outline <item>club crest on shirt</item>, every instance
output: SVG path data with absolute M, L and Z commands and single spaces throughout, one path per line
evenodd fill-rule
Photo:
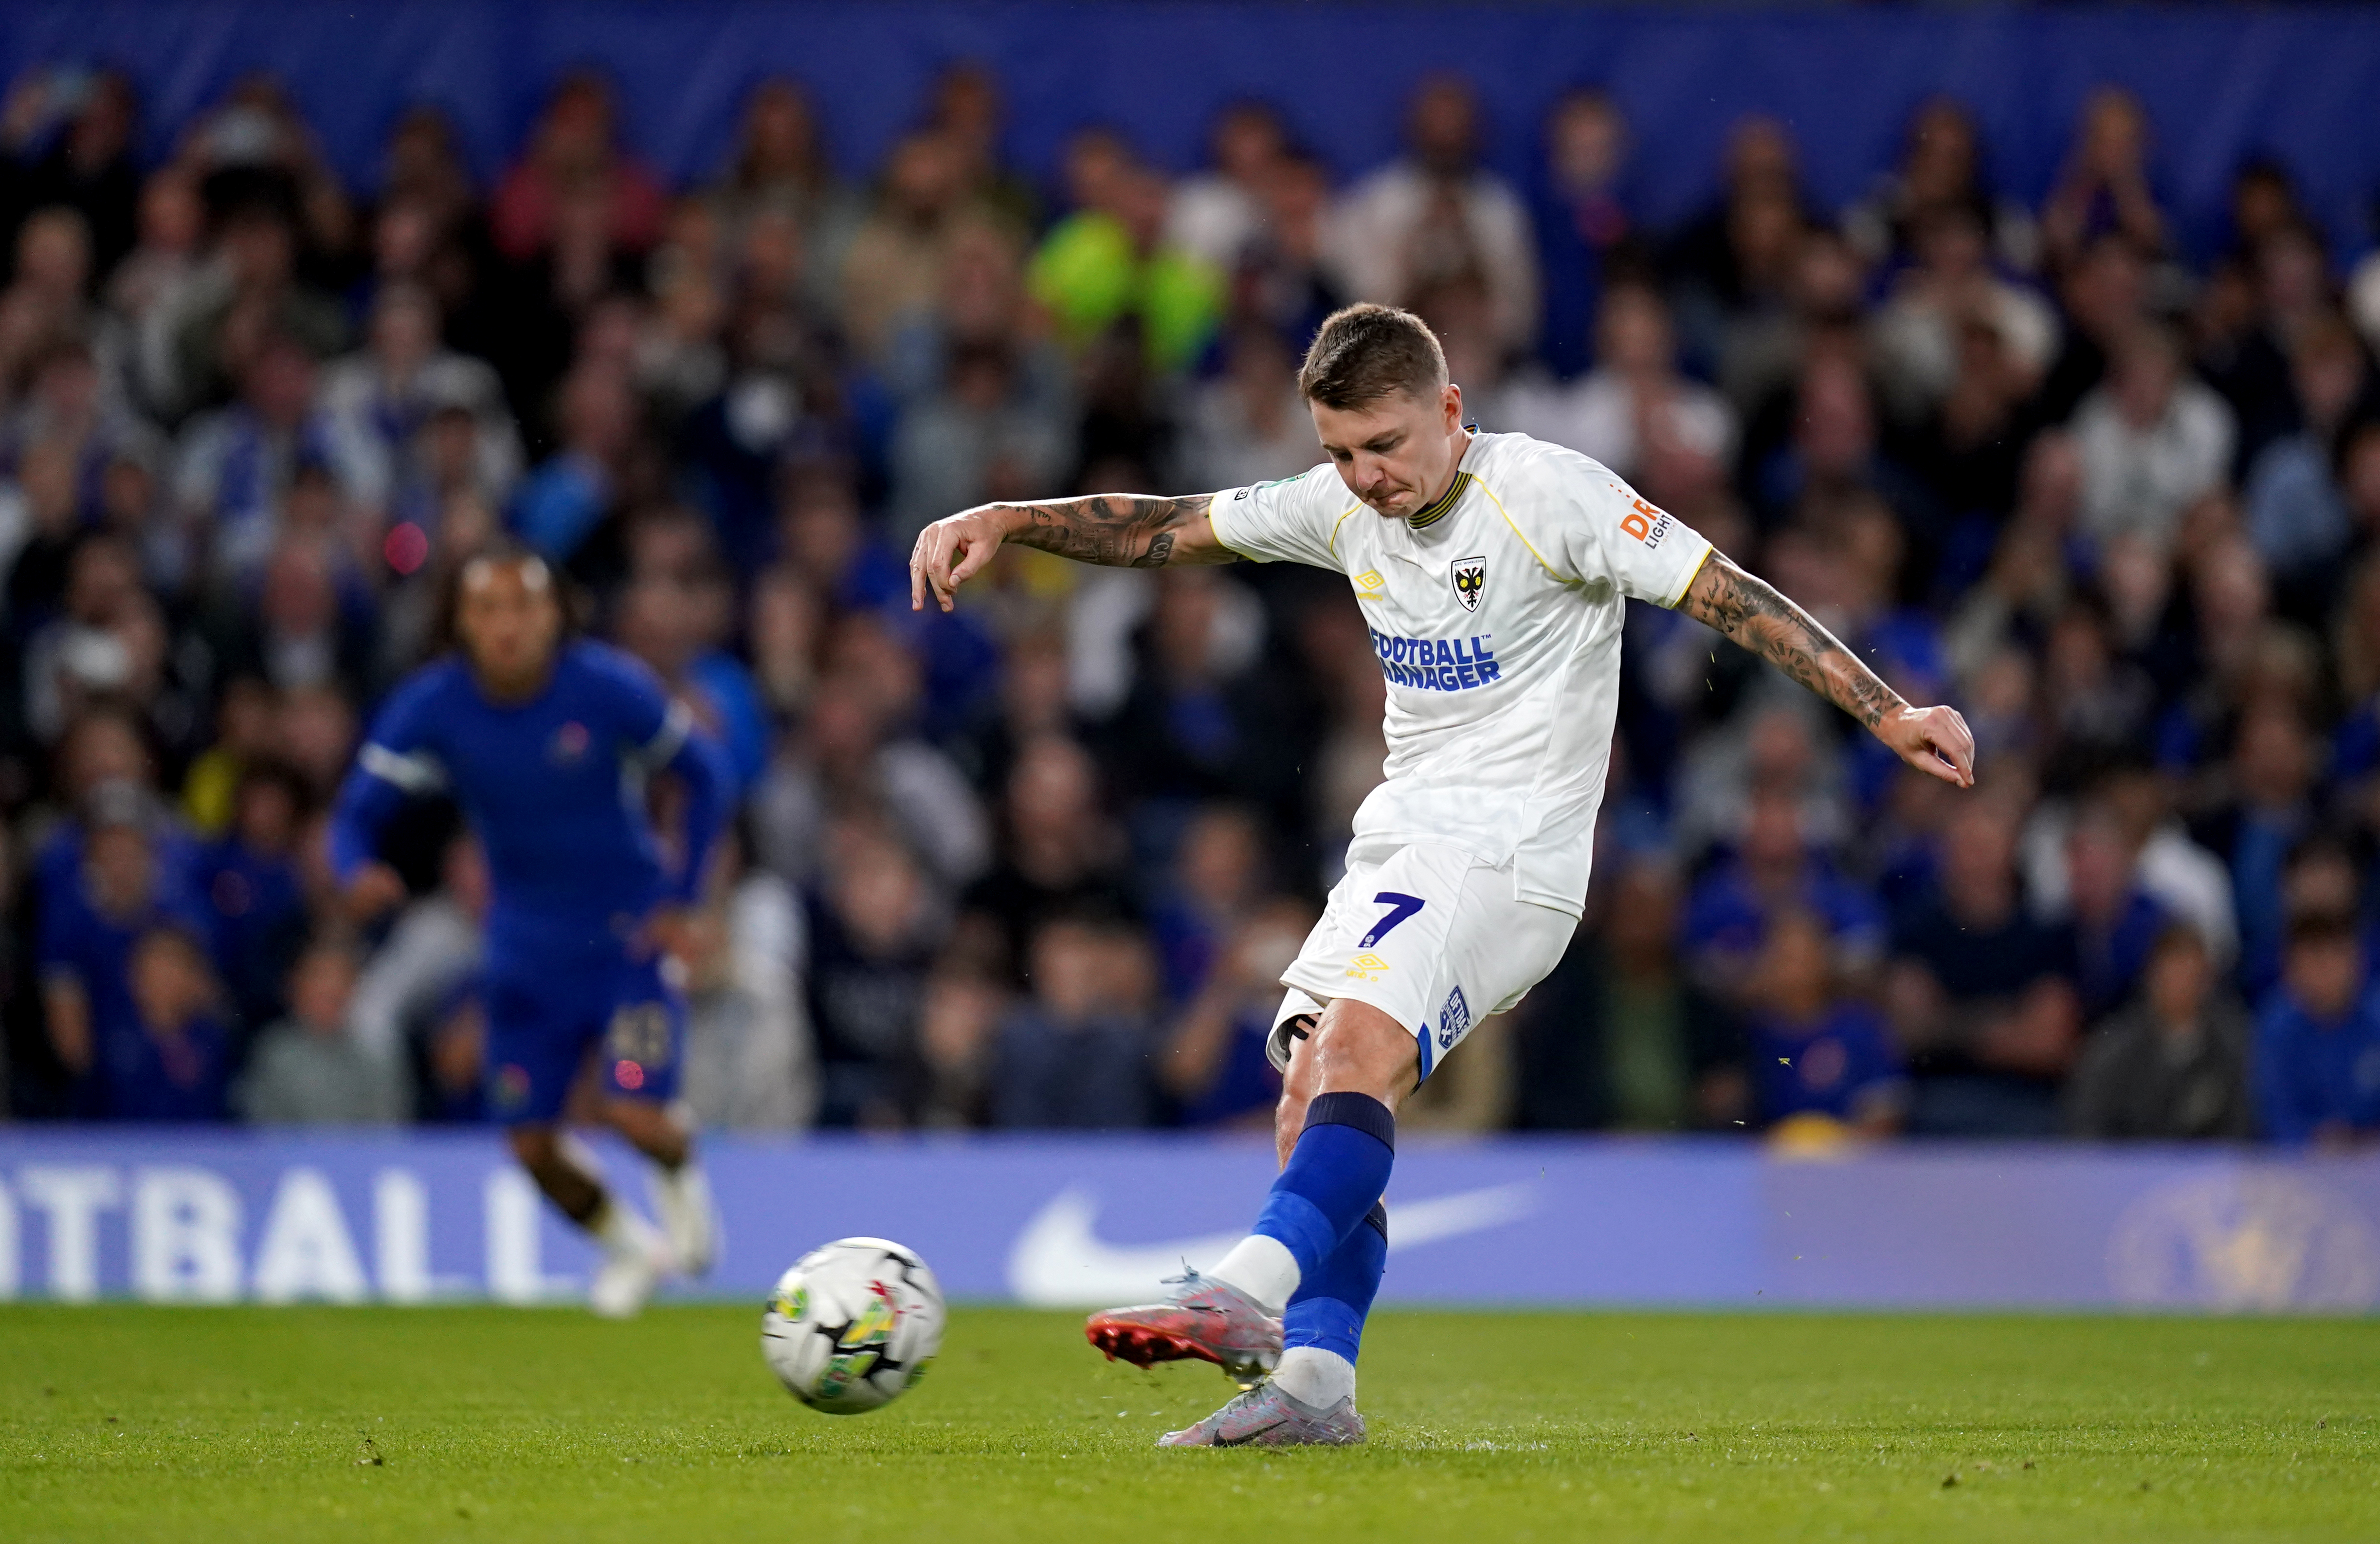
M 554 765 L 571 765 L 581 760 L 588 751 L 591 737 L 586 726 L 577 721 L 568 721 L 557 729 L 549 746 L 549 760 Z
M 1484 555 L 1475 555 L 1456 560 L 1451 564 L 1451 579 L 1456 598 L 1467 612 L 1475 612 L 1480 604 L 1484 590 L 1486 565 Z

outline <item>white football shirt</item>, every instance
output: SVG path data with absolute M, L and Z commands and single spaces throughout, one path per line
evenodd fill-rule
M 1209 517 L 1218 541 L 1253 561 L 1293 561 L 1345 573 L 1363 609 L 1388 687 L 1386 776 L 1355 814 L 1350 860 L 1375 861 L 1400 845 L 1423 841 L 1454 844 L 1492 867 L 1512 862 L 1516 898 L 1578 915 L 1583 909 L 1617 705 L 1625 597 L 1674 607 L 1712 550 L 1705 538 L 1646 502 L 1599 462 L 1522 434 L 1473 432 L 1448 495 L 1408 519 L 1385 518 L 1357 501 L 1328 461 L 1296 478 L 1216 493 Z

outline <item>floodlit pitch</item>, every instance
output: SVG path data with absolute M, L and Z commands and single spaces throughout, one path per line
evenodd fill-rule
M 576 1311 L 6 1307 L 0 1319 L 0 1536 L 11 1539 L 331 1539 L 847 1538 L 1203 1540 L 1267 1513 L 1305 1536 L 1375 1540 L 1834 1538 L 1961 1540 L 2370 1539 L 2380 1530 L 2380 1324 L 2362 1320 L 1515 1314 L 1384 1311 L 1365 1348 L 1369 1444 L 1351 1451 L 1158 1453 L 1150 1438 L 1207 1412 L 1227 1387 L 1205 1366 L 1137 1373 L 1085 1352 L 1075 1316 L 990 1309 L 958 1310 L 933 1373 L 908 1399 L 859 1421 L 816 1415 L 787 1400 L 752 1350 L 755 1306 L 658 1308 L 628 1325 L 597 1322 Z

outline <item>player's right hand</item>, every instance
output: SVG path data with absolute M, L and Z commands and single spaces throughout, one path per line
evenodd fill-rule
M 371 862 L 359 869 L 346 888 L 346 903 L 351 918 L 358 923 L 369 922 L 403 902 L 407 895 L 407 886 L 396 871 L 384 863 Z
M 942 611 L 951 612 L 956 588 L 989 565 L 1005 535 L 1001 505 L 981 505 L 933 523 L 919 533 L 910 562 L 914 611 L 923 610 L 929 590 Z

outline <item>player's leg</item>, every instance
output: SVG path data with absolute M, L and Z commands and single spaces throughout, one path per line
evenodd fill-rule
M 1255 1230 L 1211 1271 L 1189 1273 L 1169 1300 L 1094 1314 L 1087 1325 L 1087 1339 L 1107 1355 L 1142 1365 L 1187 1357 L 1209 1359 L 1245 1382 L 1276 1367 L 1282 1343 L 1280 1316 L 1302 1276 L 1357 1224 L 1383 1192 L 1392 1150 L 1393 1105 L 1414 1083 L 1418 1041 L 1402 1022 L 1421 1023 L 1436 969 L 1433 962 L 1470 860 L 1451 849 L 1405 849 L 1378 864 L 1352 862 L 1283 980 L 1293 991 L 1269 1050 L 1285 1075 L 1285 1100 L 1276 1120 L 1284 1165 Z M 1313 1014 L 1312 1027 L 1287 1040 L 1300 992 Z
M 691 1275 L 706 1275 L 716 1258 L 720 1234 L 711 1190 L 698 1156 L 686 1109 L 674 1101 L 686 1039 L 687 1007 L 657 962 L 625 962 L 616 987 L 601 1054 L 604 1120 L 654 1164 L 650 1196 L 678 1268 Z
M 638 1310 L 673 1261 L 664 1238 L 606 1186 L 591 1156 L 560 1130 L 562 1107 L 592 1039 L 582 1004 L 561 987 L 565 973 L 492 970 L 487 992 L 491 1110 L 506 1124 L 513 1151 L 551 1201 L 596 1242 L 605 1257 L 589 1290 L 590 1306 L 605 1317 L 625 1317 Z
M 1328 1411 L 1354 1396 L 1356 1363 L 1363 1327 L 1384 1274 L 1387 1250 L 1387 1219 L 1384 1206 L 1377 1198 L 1358 1227 L 1352 1229 L 1313 1270 L 1303 1272 L 1282 1315 L 1283 1350 L 1273 1380 L 1307 1409 Z M 1276 1123 L 1276 1136 L 1285 1170 L 1303 1135 L 1307 1111 L 1322 1087 L 1321 1057 L 1299 1053 L 1318 1039 L 1310 1028 L 1304 1039 L 1295 1039 Z M 1408 1071 L 1417 1072 L 1417 1052 L 1410 1039 L 1406 1044 Z M 1400 1091 L 1386 1102 L 1393 1112 L 1405 1095 Z
M 1283 1154 L 1282 1167 L 1253 1231 L 1208 1273 L 1238 1287 L 1276 1313 L 1293 1297 L 1301 1282 L 1354 1233 L 1382 1198 L 1393 1162 L 1395 1110 L 1419 1081 L 1416 1036 L 1381 1008 L 1350 996 L 1329 1003 L 1306 1036 L 1293 1043 L 1276 1123 L 1276 1140 Z

